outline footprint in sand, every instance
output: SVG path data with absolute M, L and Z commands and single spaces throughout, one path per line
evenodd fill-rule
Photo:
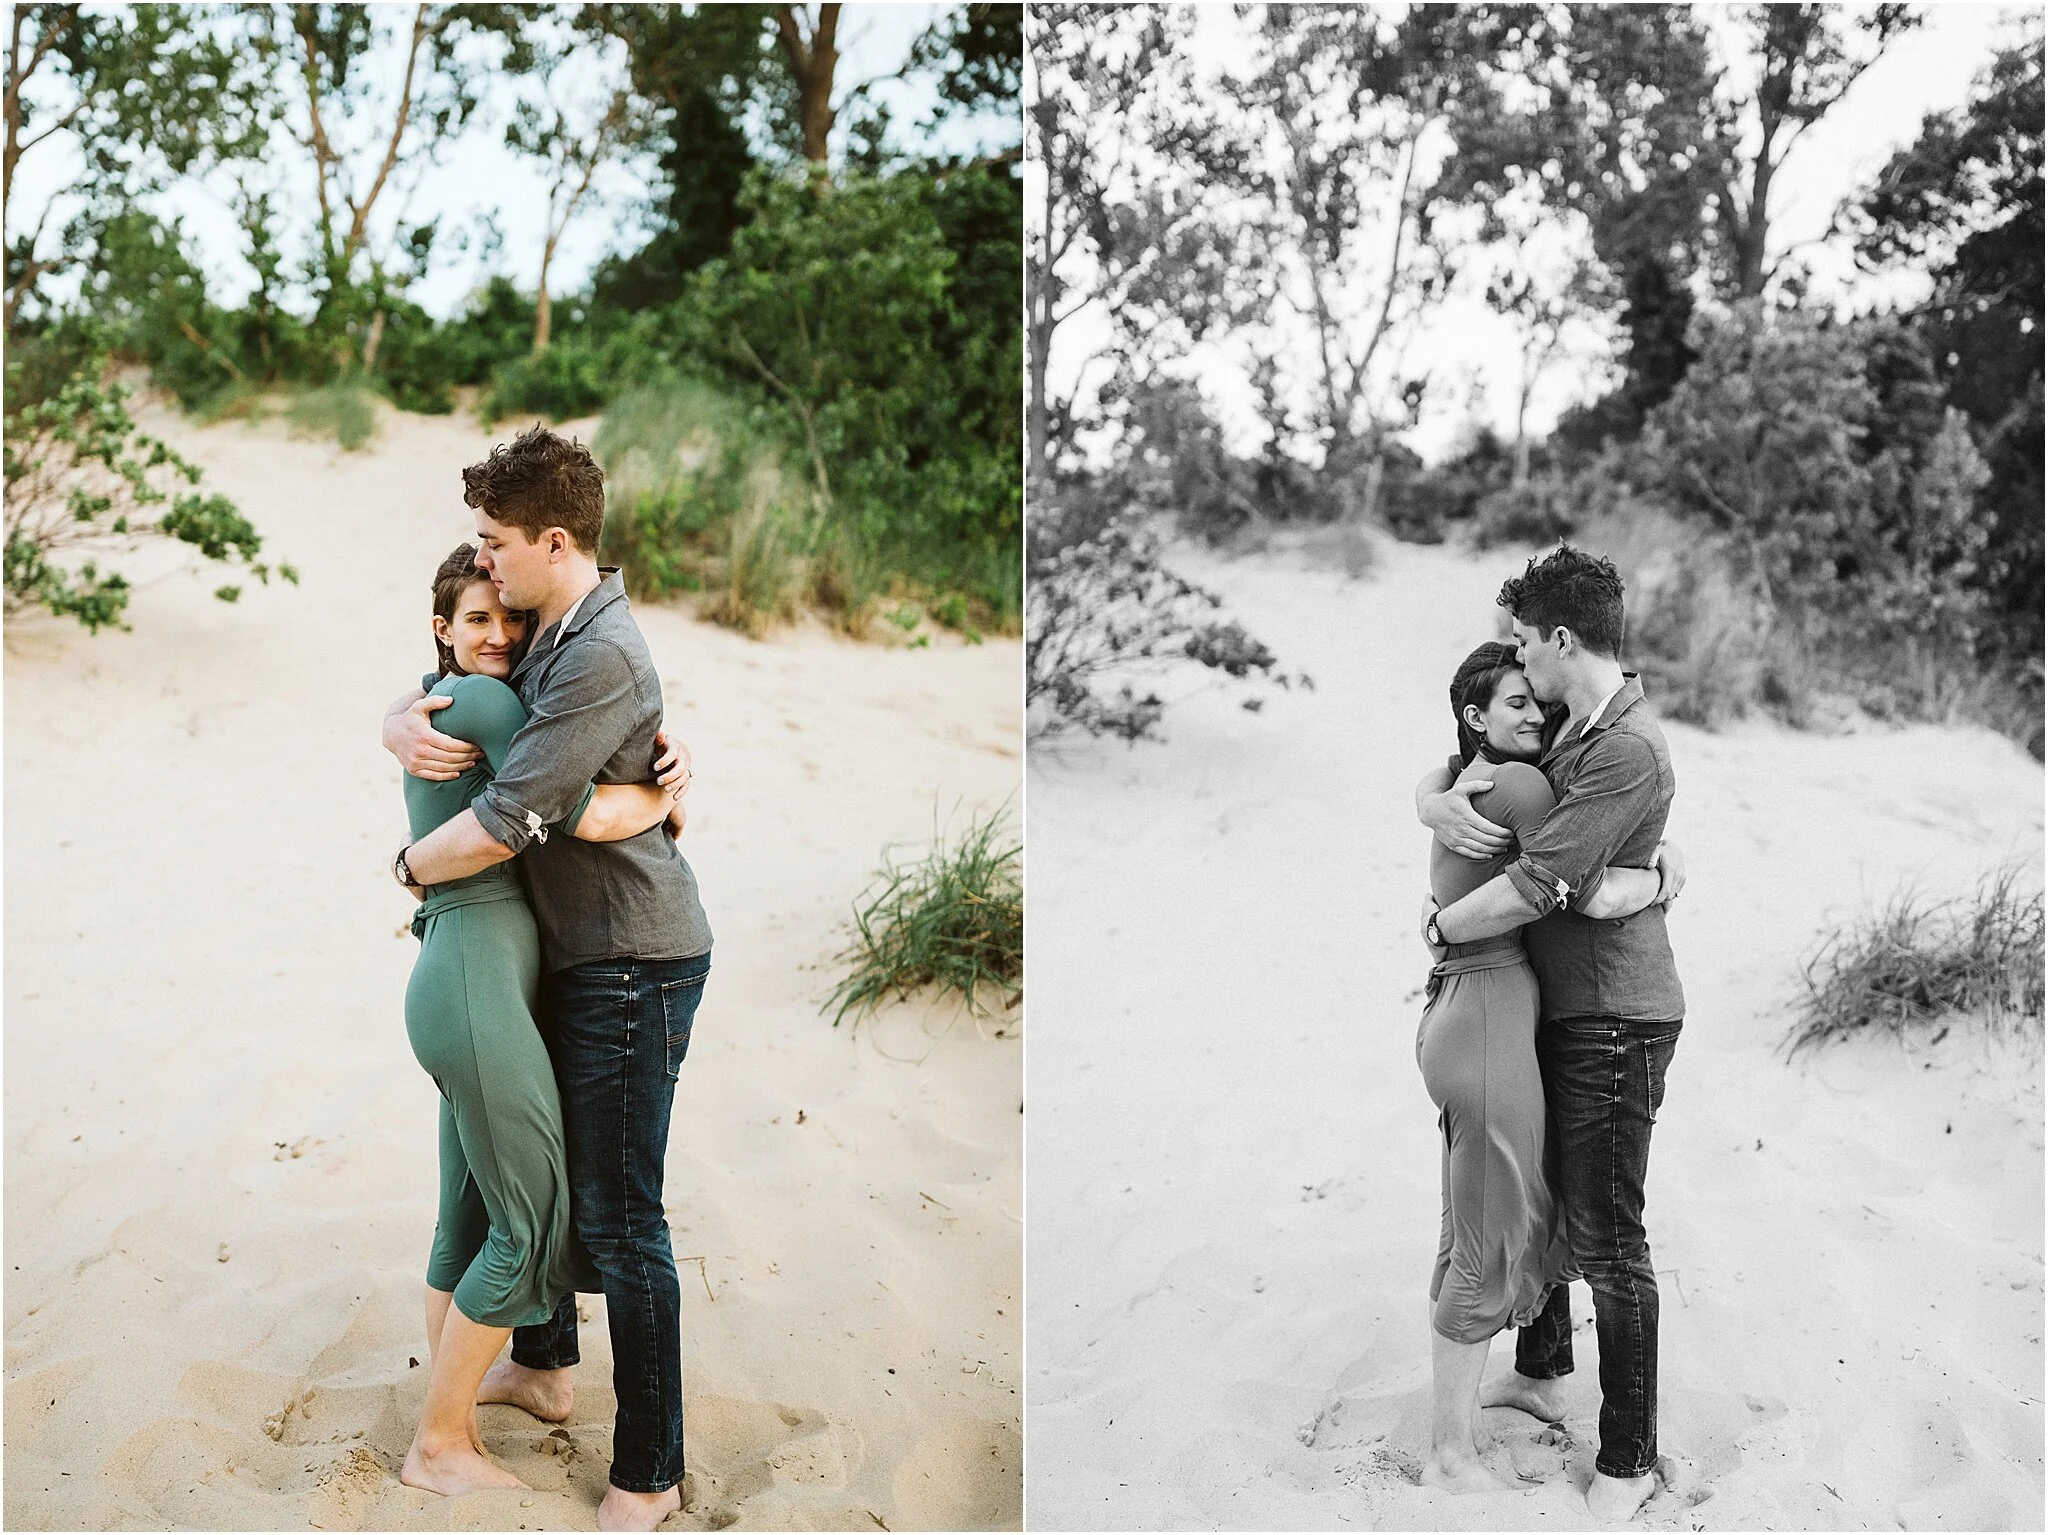
M 855 1436 L 814 1410 L 693 1394 L 687 1405 L 687 1436 L 694 1484 L 686 1505 L 692 1514 L 717 1530 L 738 1521 L 743 1505 L 779 1487 L 797 1492 L 844 1489 L 862 1459 Z

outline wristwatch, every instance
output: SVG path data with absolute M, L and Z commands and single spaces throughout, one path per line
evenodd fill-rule
M 1437 947 L 1447 947 L 1448 943 L 1441 934 L 1438 922 L 1439 912 L 1433 912 L 1426 923 L 1424 931 L 1425 937 L 1428 943 Z
M 420 883 L 412 874 L 405 859 L 413 844 L 409 844 L 397 853 L 392 864 L 392 872 L 401 885 L 410 887 Z

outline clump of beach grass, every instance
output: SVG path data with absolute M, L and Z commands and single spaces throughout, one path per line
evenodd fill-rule
M 1788 1057 L 1806 1048 L 1878 1032 L 1899 1039 L 1943 1022 L 1935 1041 L 1945 1036 L 1950 1020 L 1967 1020 L 1999 1038 L 2039 1041 L 2043 1026 L 2044 907 L 2042 894 L 2023 887 L 2017 870 L 2008 866 L 1984 878 L 1970 896 L 1939 901 L 1907 888 L 1895 893 L 1881 908 L 1824 937 L 1803 966 L 1807 996 L 1786 1044 Z
M 949 843 L 938 829 L 923 857 L 902 858 L 886 851 L 881 869 L 853 905 L 855 939 L 839 958 L 850 967 L 821 1010 L 832 1010 L 835 1028 L 851 1013 L 857 1022 L 891 997 L 906 998 L 927 986 L 957 993 L 966 1012 L 984 1018 L 1014 1009 L 1021 1000 L 1023 944 L 1022 847 L 1006 805 L 970 821 L 957 840 Z
M 314 437 L 333 436 L 344 450 L 354 450 L 364 445 L 375 432 L 376 420 L 373 396 L 369 388 L 345 379 L 298 393 L 291 401 L 287 419 L 293 432 Z

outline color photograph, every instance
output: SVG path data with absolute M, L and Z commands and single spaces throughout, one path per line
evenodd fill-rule
M 1022 540 L 1020 11 L 1012 5 L 11 6 L 6 59 L 5 1522 L 10 1529 L 1016 1529 L 1022 1515 Z

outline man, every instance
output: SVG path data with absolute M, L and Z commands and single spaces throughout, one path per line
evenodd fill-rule
M 465 500 L 476 512 L 478 560 L 508 607 L 536 609 L 539 632 L 511 680 L 529 714 L 496 778 L 469 809 L 402 851 L 400 873 L 421 886 L 459 879 L 525 851 L 519 866 L 538 921 L 543 962 L 541 1023 L 561 1091 L 574 1222 L 604 1281 L 618 1407 L 609 1487 L 597 1514 L 600 1529 L 652 1529 L 679 1506 L 683 1461 L 679 1290 L 661 1192 L 674 1085 L 708 969 L 712 940 L 691 869 L 662 828 L 603 844 L 544 834 L 572 808 L 587 783 L 645 781 L 662 712 L 661 686 L 615 570 L 601 571 L 594 560 L 604 512 L 603 473 L 583 446 L 537 426 L 464 471 Z M 575 1297 L 567 1295 L 550 1323 L 515 1330 L 510 1358 L 486 1375 L 478 1400 L 515 1403 L 550 1421 L 568 1417 L 578 1354 Z M 409 771 L 440 778 L 470 750 L 430 727 L 427 700 L 414 694 L 392 706 L 383 742 Z
M 1575 1262 L 1593 1290 L 1602 1398 L 1599 1453 L 1587 1503 L 1596 1516 L 1616 1522 L 1629 1518 L 1655 1489 L 1658 1293 L 1641 1217 L 1650 1136 L 1685 1009 L 1660 903 L 1622 921 L 1595 921 L 1569 907 L 1607 865 L 1647 867 L 1655 863 L 1675 785 L 1667 747 L 1635 676 L 1620 670 L 1624 589 L 1611 561 L 1563 545 L 1501 590 L 1531 692 L 1539 701 L 1564 705 L 1570 715 L 1540 763 L 1559 801 L 1507 871 L 1425 923 L 1431 944 L 1470 942 L 1524 926 L 1524 944 L 1542 994 L 1537 1043 L 1561 1198 Z M 1561 1378 L 1573 1369 L 1569 1286 L 1559 1285 L 1541 1316 L 1518 1334 L 1515 1369 L 1484 1396 L 1484 1404 L 1516 1406 L 1552 1422 L 1563 1416 Z M 1470 810 L 1469 797 L 1446 793 L 1451 775 L 1439 769 L 1418 790 L 1418 813 L 1452 850 L 1482 856 L 1505 845 L 1505 836 Z M 1674 897 L 1681 877 L 1667 872 L 1659 900 Z

